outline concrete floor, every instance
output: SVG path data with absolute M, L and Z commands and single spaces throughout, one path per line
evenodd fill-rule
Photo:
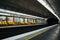
M 59 34 L 60 36 L 59 31 L 60 27 L 59 29 L 60 25 L 56 26 L 58 27 L 52 29 L 47 32 L 46 32 L 41 35 L 39 35 L 29 40 L 60 40 L 58 38 L 60 37 Z

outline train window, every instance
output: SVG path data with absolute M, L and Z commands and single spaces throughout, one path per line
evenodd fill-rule
M 41 19 L 36 19 L 37 23 L 41 23 L 40 24 L 42 23 Z
M 33 19 L 28 19 L 28 22 L 33 22 Z
M 24 22 L 24 18 L 20 18 L 20 22 Z
M 27 20 L 29 19 L 25 18 L 25 22 L 29 21 Z
M 0 21 L 6 21 L 6 17 L 4 16 L 0 16 Z
M 7 21 L 9 22 L 13 22 L 13 17 L 7 17 Z
M 35 18 L 34 20 L 33 18 L 33 22 L 36 22 Z
M 15 17 L 17 18 L 14 18 L 14 22 L 20 22 L 19 18 Z

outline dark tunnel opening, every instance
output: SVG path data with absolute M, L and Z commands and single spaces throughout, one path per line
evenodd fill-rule
M 47 21 L 48 26 L 49 25 L 58 24 L 58 21 L 60 21 L 56 18 L 48 18 Z

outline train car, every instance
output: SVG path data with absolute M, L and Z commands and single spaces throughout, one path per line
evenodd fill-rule
M 21 13 L 8 10 L 2 9 L 0 9 L 1 13 L 0 11 L 0 26 L 11 26 L 22 25 L 26 25 L 39 24 L 43 24 L 41 25 L 46 24 L 46 22 L 45 18 L 35 16 L 26 14 Z
M 21 17 L 22 18 L 18 17 L 7 16 L 0 16 L 0 26 L 4 26 L 11 25 L 21 25 L 32 24 L 36 24 L 36 21 L 32 21 L 35 19 L 30 19 L 30 20 L 27 18 L 23 18 Z

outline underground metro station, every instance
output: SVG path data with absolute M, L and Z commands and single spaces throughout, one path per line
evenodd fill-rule
M 60 0 L 0 0 L 0 40 L 60 40 Z

